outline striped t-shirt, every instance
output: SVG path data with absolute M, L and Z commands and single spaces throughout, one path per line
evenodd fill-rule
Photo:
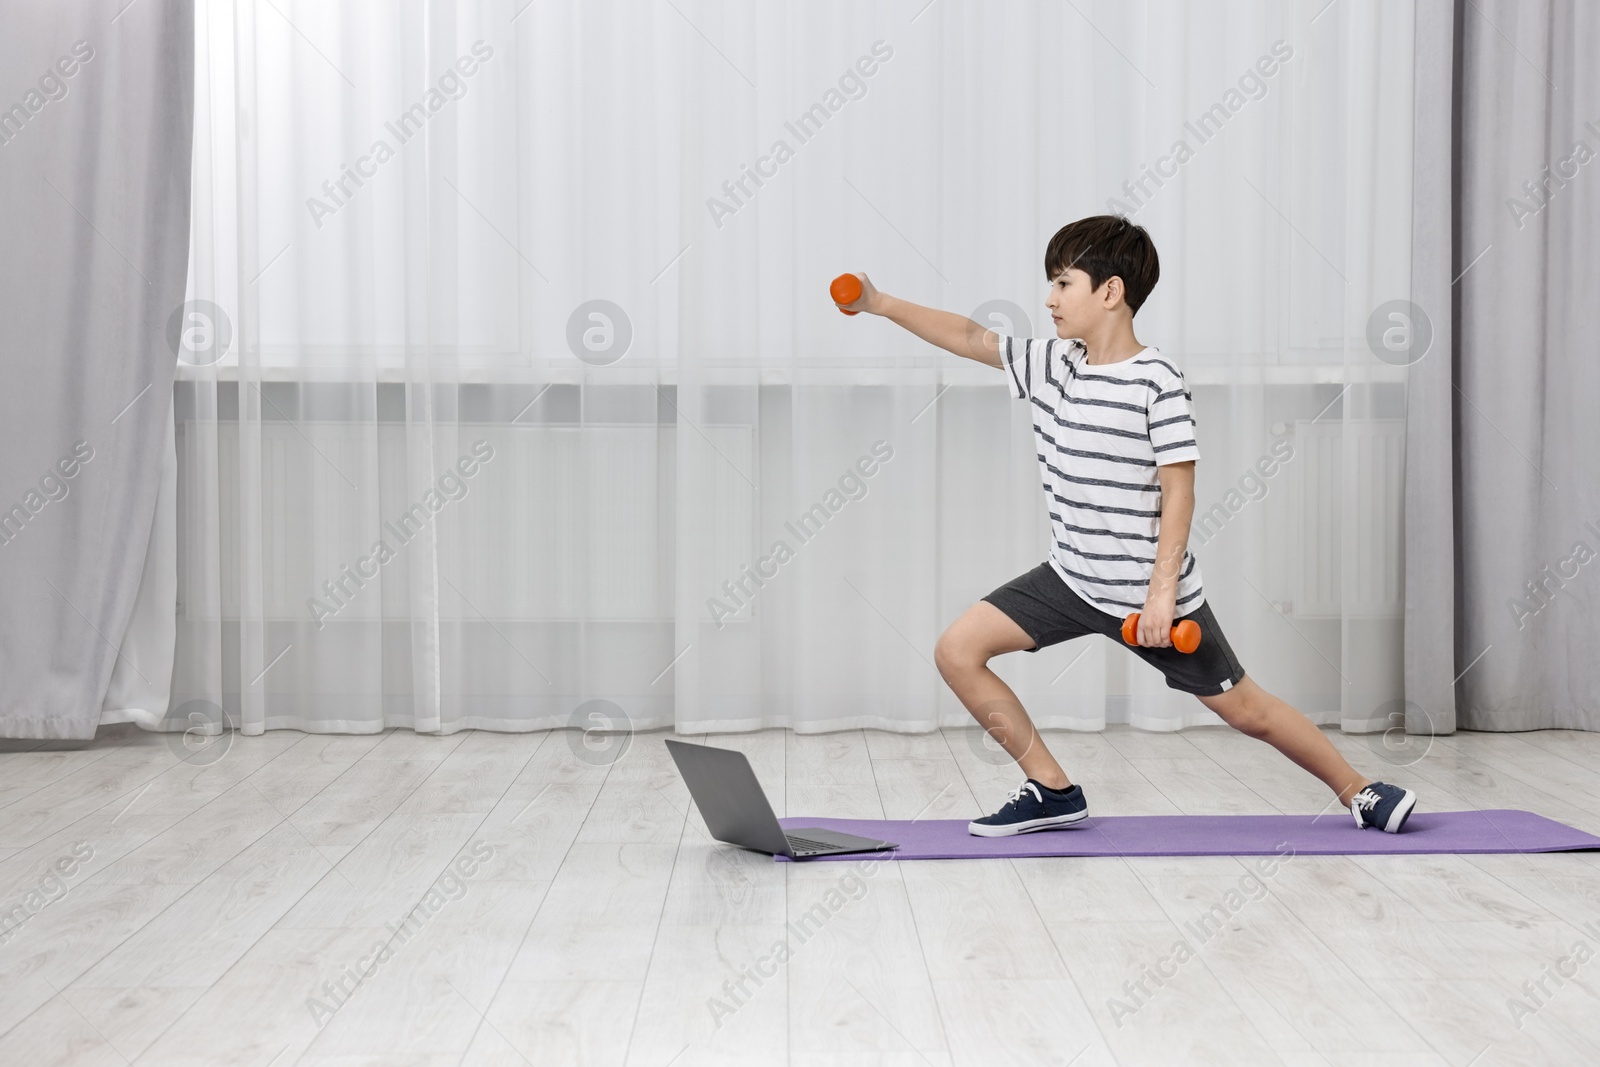
M 1000 352 L 1014 397 L 1029 401 L 1052 531 L 1051 564 L 1069 587 L 1090 603 L 1119 618 L 1143 609 L 1157 549 L 1162 496 L 1157 465 L 1199 459 L 1190 395 L 1180 371 L 1150 346 L 1126 361 L 1089 366 L 1081 340 L 1001 337 Z M 1186 548 L 1176 597 L 1175 616 L 1190 614 L 1204 602 L 1198 561 Z

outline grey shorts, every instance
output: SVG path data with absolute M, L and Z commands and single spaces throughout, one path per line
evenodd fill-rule
M 1032 651 L 1091 633 L 1100 633 L 1122 644 L 1121 619 L 1092 606 L 1067 585 L 1047 561 L 982 597 L 1013 620 L 1036 642 Z M 1180 618 L 1192 619 L 1201 627 L 1201 643 L 1193 653 L 1183 653 L 1172 647 L 1127 646 L 1130 650 L 1162 672 L 1169 687 L 1200 696 L 1217 695 L 1235 686 L 1245 675 L 1207 603 L 1198 608 Z

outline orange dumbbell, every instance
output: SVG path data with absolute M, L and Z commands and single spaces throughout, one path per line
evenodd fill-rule
M 1172 627 L 1171 638 L 1174 647 L 1184 653 L 1192 653 L 1197 649 L 1201 641 L 1201 629 L 1194 620 L 1184 619 Z M 1121 630 L 1124 641 L 1130 645 L 1139 645 L 1138 635 L 1139 613 L 1134 613 L 1126 616 Z
M 860 279 L 853 274 L 846 273 L 835 278 L 830 285 L 830 295 L 836 304 L 852 304 L 862 296 L 863 289 Z M 842 307 L 839 310 L 848 315 L 855 315 L 859 313 Z

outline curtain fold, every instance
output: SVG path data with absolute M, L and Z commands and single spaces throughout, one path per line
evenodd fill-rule
M 1431 335 L 1429 346 L 1410 364 L 1407 390 L 1404 523 L 1404 700 L 1385 727 L 1419 735 L 1448 734 L 1456 729 L 1455 677 L 1457 673 L 1458 633 L 1455 588 L 1457 558 L 1453 447 L 1456 353 L 1455 279 L 1457 271 L 1455 213 L 1458 195 L 1455 186 L 1458 33 L 1456 0 L 1423 0 L 1416 5 L 1415 136 L 1412 182 L 1425 193 L 1415 198 L 1412 232 L 1411 286 L 1418 320 Z
M 1151 230 L 1165 269 L 1135 328 L 1184 370 L 1195 398 L 1201 452 L 1191 546 L 1203 562 L 1208 597 L 1249 674 L 1320 721 L 1379 730 L 1407 691 L 1401 515 L 1406 498 L 1409 365 L 1371 324 L 1438 274 L 1415 263 L 1414 124 L 1424 115 L 1413 6 L 1054 4 L 402 4 L 384 8 L 201 1 L 191 298 L 211 302 L 226 342 L 188 354 L 178 384 L 180 604 L 175 701 L 213 706 L 249 733 L 283 726 L 315 731 L 597 728 L 924 730 L 971 721 L 932 668 L 933 640 L 964 607 L 1045 557 L 1047 528 L 1028 423 L 996 372 L 943 355 L 883 320 L 839 316 L 825 288 L 841 270 L 866 270 L 883 289 L 1022 336 L 1045 333 L 1043 249 L 1056 228 L 1083 215 L 1121 211 Z M 1215 719 L 1123 648 L 1076 642 L 998 664 L 1042 726 L 1093 730 L 1115 721 L 1163 731 Z
M 164 551 L 146 552 L 153 535 L 170 544 L 169 525 L 157 519 L 157 501 L 169 453 L 174 357 L 171 336 L 181 326 L 188 219 L 194 54 L 192 5 L 184 0 L 152 0 L 115 18 L 99 3 L 0 3 L 0 69 L 8 73 L 0 101 L 0 360 L 7 384 L 0 394 L 0 450 L 7 478 L 0 492 L 0 737 L 92 739 L 103 710 L 151 724 L 166 711 L 172 608 Z
M 124 630 L 101 710 L 99 725 L 133 722 L 147 729 L 164 729 L 169 712 L 176 642 L 177 585 L 176 506 L 178 468 L 175 446 L 175 413 L 169 403 L 166 414 L 159 483 L 146 550 L 132 612 Z M 212 718 L 206 724 L 220 729 L 220 720 Z

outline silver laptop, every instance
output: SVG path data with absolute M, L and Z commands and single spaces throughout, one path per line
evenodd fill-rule
M 796 860 L 821 855 L 889 850 L 897 848 L 897 844 L 815 827 L 804 827 L 784 832 L 743 752 L 669 740 L 664 741 L 712 835 L 717 840 L 758 851 L 785 856 Z

